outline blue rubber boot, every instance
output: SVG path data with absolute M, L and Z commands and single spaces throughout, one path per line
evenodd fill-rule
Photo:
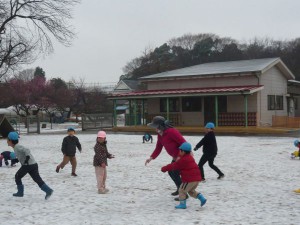
M 18 197 L 23 197 L 24 193 L 24 185 L 17 185 L 17 189 L 18 189 L 17 193 L 14 193 L 13 196 Z
M 53 192 L 53 191 L 48 185 L 44 184 L 41 186 L 41 190 L 43 190 L 46 194 L 45 198 L 46 200 L 49 199 Z
M 197 197 L 200 201 L 201 203 L 201 208 L 204 204 L 205 206 L 206 201 L 207 201 L 205 197 L 200 193 L 199 193 Z
M 186 209 L 186 200 L 180 200 L 180 204 L 174 207 L 177 209 Z

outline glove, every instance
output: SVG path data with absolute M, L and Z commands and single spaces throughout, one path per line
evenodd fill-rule
M 192 150 L 197 151 L 199 149 L 196 147 Z
M 28 162 L 30 158 L 30 156 L 26 156 L 26 158 L 24 164 L 26 165 L 30 164 Z
M 164 167 L 162 167 L 161 170 L 161 172 L 165 173 L 166 171 Z

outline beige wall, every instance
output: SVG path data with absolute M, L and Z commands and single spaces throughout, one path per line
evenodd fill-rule
M 261 92 L 261 98 L 258 103 L 259 104 L 260 111 L 258 111 L 260 115 L 260 121 L 258 121 L 260 125 L 268 124 L 272 124 L 272 115 L 285 116 L 287 115 L 287 97 L 286 99 L 287 91 L 287 80 L 282 74 L 276 67 L 273 67 L 261 75 L 260 80 L 260 84 L 264 85 L 264 89 Z M 268 110 L 268 95 L 279 95 L 283 96 L 283 110 Z
M 185 126 L 203 126 L 204 122 L 203 112 L 182 112 L 182 125 Z
M 243 96 L 239 95 L 237 96 L 228 96 L 227 101 L 227 112 L 244 112 L 245 110 L 245 100 Z M 248 104 L 248 112 L 257 112 L 257 95 L 255 92 L 253 95 L 249 95 L 247 100 Z
M 208 78 L 188 79 L 184 79 L 165 81 L 149 82 L 148 85 L 148 90 L 170 89 L 191 88 L 215 87 L 235 86 L 248 85 L 256 85 L 258 84 L 258 80 L 255 76 L 251 75 L 253 76 L 242 76 L 222 77 Z

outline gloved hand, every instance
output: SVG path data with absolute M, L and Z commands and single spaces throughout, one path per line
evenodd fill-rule
M 26 156 L 26 158 L 24 164 L 27 165 L 30 163 L 28 162 L 30 158 L 30 156 Z
M 165 173 L 166 172 L 165 167 L 162 167 L 161 170 L 161 172 Z
M 197 151 L 199 149 L 196 147 L 192 150 Z

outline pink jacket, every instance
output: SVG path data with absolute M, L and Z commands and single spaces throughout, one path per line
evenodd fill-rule
M 156 147 L 151 156 L 154 160 L 161 152 L 163 147 L 164 147 L 169 155 L 175 159 L 176 159 L 179 153 L 179 148 L 182 143 L 186 142 L 186 141 L 178 130 L 174 128 L 169 128 L 165 130 L 164 131 L 162 136 L 158 134 L 157 143 L 156 142 Z

